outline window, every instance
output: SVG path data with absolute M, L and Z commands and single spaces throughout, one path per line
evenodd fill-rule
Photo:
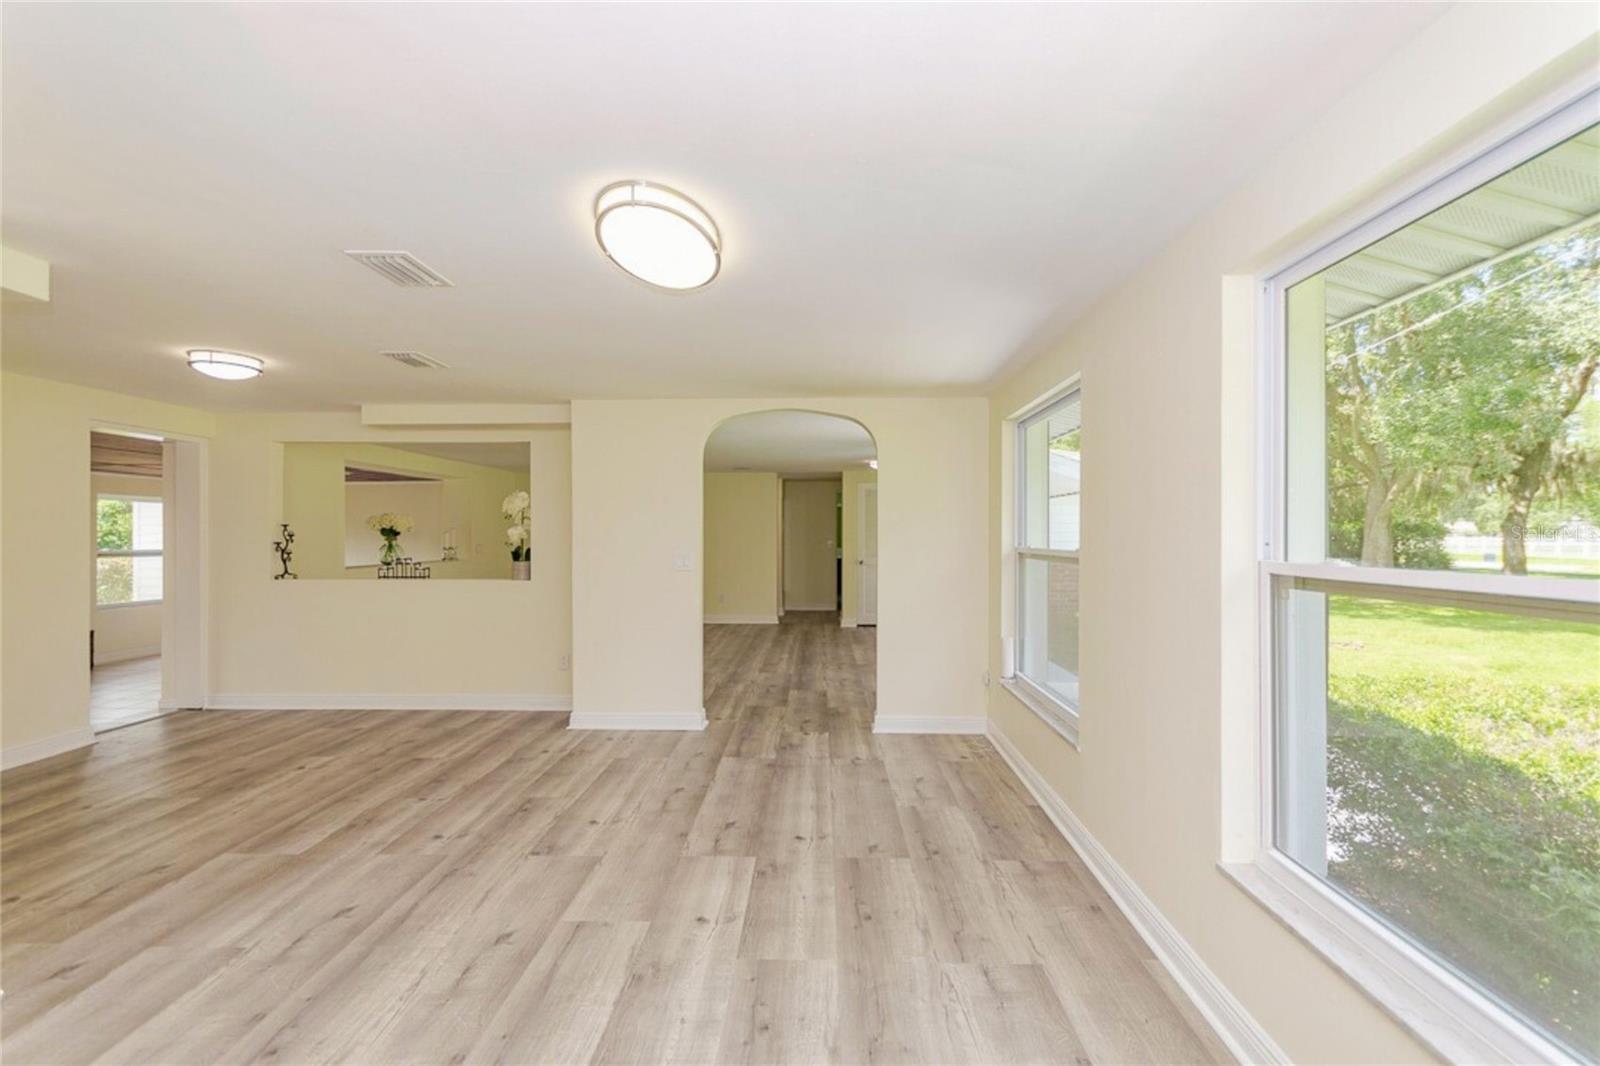
M 97 539 L 96 604 L 102 607 L 161 601 L 163 592 L 163 507 L 160 499 L 100 494 L 96 500 Z
M 1017 428 L 1017 469 L 1018 501 L 1016 559 L 1017 640 L 1014 679 L 1031 705 L 1074 739 L 1079 695 L 1078 673 L 1081 403 L 1077 388 L 1019 422 Z
M 1470 1030 L 1485 1043 L 1449 1045 L 1449 1057 L 1600 1058 L 1600 398 L 1600 127 L 1568 128 L 1475 173 L 1454 178 L 1403 226 L 1376 224 L 1267 285 L 1276 324 L 1270 374 L 1280 416 L 1268 444 L 1273 468 L 1263 568 L 1272 789 L 1263 829 L 1264 861 L 1313 886 L 1318 896 L 1365 921 L 1366 941 L 1389 940 L 1415 970 L 1400 986 L 1427 987 L 1431 1005 L 1474 1020 L 1418 1029 L 1441 1047 Z

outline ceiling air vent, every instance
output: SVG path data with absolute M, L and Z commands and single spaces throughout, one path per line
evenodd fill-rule
M 380 274 L 398 286 L 407 287 L 451 287 L 453 283 L 405 251 L 375 251 L 347 250 L 345 254 Z
M 449 365 L 422 353 L 414 351 L 385 351 L 380 353 L 383 357 L 412 368 L 421 369 L 447 369 Z

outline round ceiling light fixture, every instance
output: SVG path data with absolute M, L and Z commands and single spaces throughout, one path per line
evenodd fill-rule
M 189 367 L 209 377 L 232 381 L 252 379 L 262 374 L 264 364 L 260 358 L 221 350 L 196 349 L 187 351 Z
M 659 288 L 682 291 L 703 287 L 716 277 L 721 267 L 721 239 L 719 229 L 706 211 L 688 197 L 668 187 L 645 181 L 632 180 L 614 183 L 601 190 L 595 201 L 595 235 L 603 251 L 616 265 L 634 277 Z

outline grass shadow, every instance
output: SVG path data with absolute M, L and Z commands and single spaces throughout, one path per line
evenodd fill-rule
M 1523 773 L 1514 763 L 1467 749 L 1447 737 L 1408 725 L 1359 697 L 1330 699 L 1328 717 L 1329 879 L 1468 973 L 1474 973 L 1505 999 L 1592 1056 L 1600 1052 L 1600 804 Z

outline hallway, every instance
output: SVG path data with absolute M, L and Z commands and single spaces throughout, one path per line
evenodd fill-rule
M 872 735 L 874 630 L 839 628 L 835 615 L 807 614 L 781 625 L 706 627 L 708 729 L 702 733 L 571 732 L 562 715 L 452 711 L 184 712 L 104 736 L 94 748 L 5 773 L 3 896 L 7 993 L 1 1002 L 8 1057 L 20 1061 L 221 1061 L 864 1062 L 1227 1061 L 1226 1053 L 984 737 Z

